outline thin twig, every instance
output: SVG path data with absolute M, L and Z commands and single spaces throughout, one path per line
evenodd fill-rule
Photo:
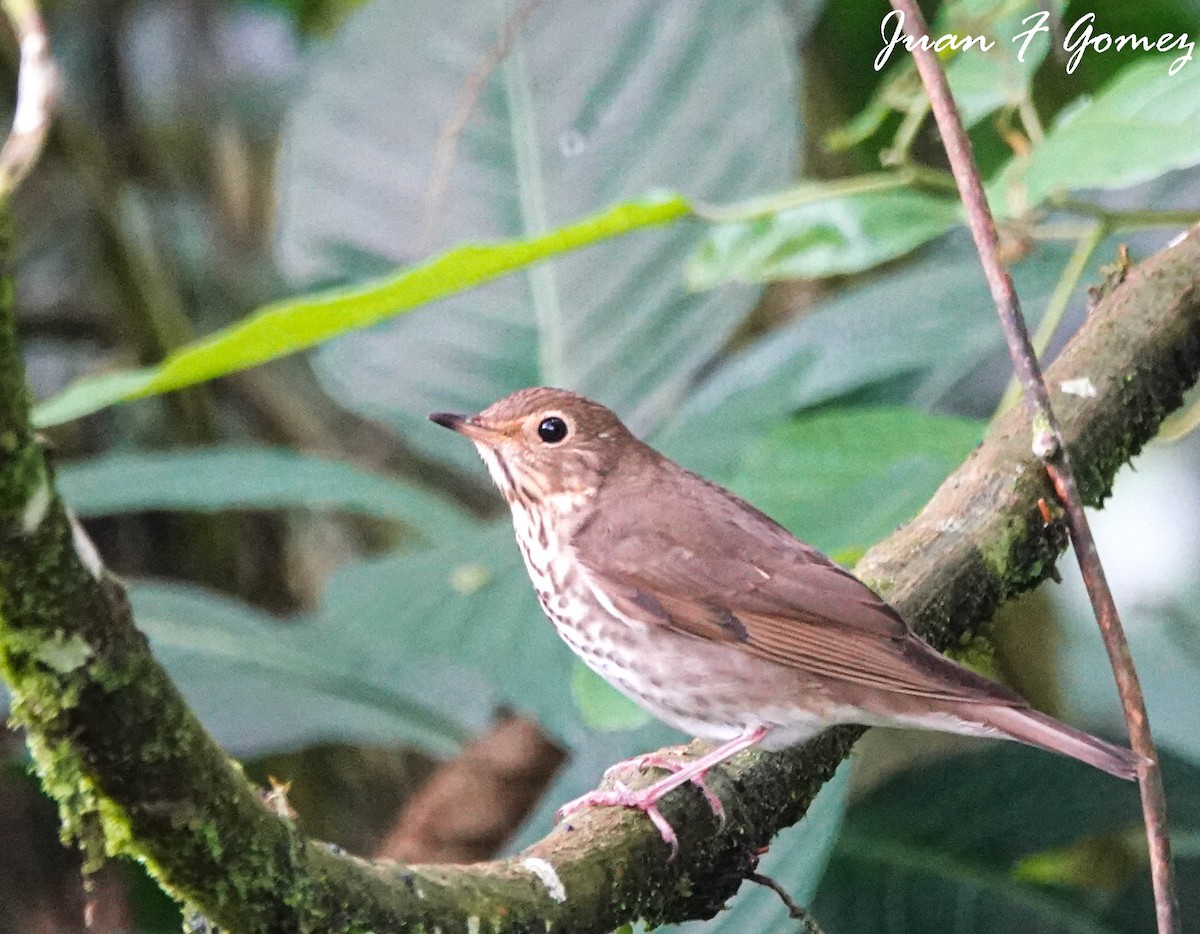
M 523 0 L 501 23 L 496 42 L 484 55 L 462 85 L 453 110 L 439 131 L 435 147 L 433 166 L 426 195 L 425 206 L 418 243 L 420 254 L 427 253 L 432 247 L 438 213 L 441 207 L 461 136 L 489 78 L 507 57 L 516 38 L 542 0 Z
M 969 223 L 1002 324 L 1014 368 L 1023 388 L 1033 427 L 1033 452 L 1044 464 L 1064 508 L 1065 519 L 1078 562 L 1114 672 L 1133 748 L 1140 758 L 1138 773 L 1147 836 L 1159 934 L 1180 934 L 1169 842 L 1166 807 L 1157 752 L 1151 734 L 1141 688 L 1116 606 L 1104 574 L 1046 386 L 1023 319 L 1012 282 L 999 257 L 998 236 L 972 156 L 969 140 L 957 112 L 946 78 L 929 43 L 927 27 L 914 0 L 891 0 L 891 5 L 903 15 L 905 32 L 916 40 L 913 54 L 962 196 Z
M 800 930 L 801 934 L 824 934 L 823 930 L 809 912 L 800 906 L 778 882 L 771 877 L 755 872 L 745 875 L 747 880 L 767 888 L 776 893 L 785 905 L 791 918 L 801 923 Z
M 17 96 L 12 129 L 0 152 L 0 199 L 7 199 L 35 163 L 42 149 L 50 123 L 50 117 L 57 94 L 58 81 L 43 21 L 33 0 L 5 0 L 2 6 L 18 40 L 20 55 Z

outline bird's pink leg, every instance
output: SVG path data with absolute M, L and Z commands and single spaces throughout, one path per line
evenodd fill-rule
M 617 763 L 605 770 L 604 777 L 611 778 L 615 774 L 629 768 L 640 770 L 658 768 L 675 774 L 687 766 L 687 761 L 672 758 L 662 752 L 654 752 L 633 757 Z M 707 787 L 704 774 L 692 776 L 691 781 L 700 791 L 723 827 L 725 817 L 723 805 L 718 796 Z
M 684 784 L 698 779 L 702 782 L 707 771 L 736 754 L 759 743 L 770 732 L 768 727 L 756 727 L 726 742 L 693 761 L 685 763 L 671 763 L 679 766 L 677 771 L 644 789 L 632 790 L 618 782 L 615 789 L 593 791 L 569 802 L 559 809 L 556 816 L 559 820 L 582 808 L 592 806 L 620 806 L 636 808 L 646 813 L 671 849 L 672 858 L 678 848 L 677 835 L 658 809 L 657 803 L 662 797 Z

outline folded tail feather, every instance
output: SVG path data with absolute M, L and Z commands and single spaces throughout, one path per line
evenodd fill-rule
M 980 718 L 991 727 L 1018 741 L 1079 760 L 1120 778 L 1136 780 L 1139 757 L 1130 749 L 1112 744 L 1063 723 L 1032 708 L 1010 707 L 996 707 L 989 710 L 986 716 Z

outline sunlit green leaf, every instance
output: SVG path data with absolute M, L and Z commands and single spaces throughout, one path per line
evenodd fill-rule
M 1015 159 L 993 187 L 996 194 L 1033 207 L 1053 194 L 1089 188 L 1117 189 L 1151 180 L 1170 171 L 1200 164 L 1200 71 L 1189 65 L 1171 76 L 1171 56 L 1156 55 L 1124 69 L 1096 95 L 1067 109 L 1025 161 Z
M 107 374 L 83 380 L 35 408 L 34 419 L 41 428 L 75 419 L 118 402 L 166 392 L 251 367 L 312 346 L 331 337 L 374 324 L 396 314 L 473 287 L 550 257 L 644 227 L 670 223 L 689 213 L 688 203 L 679 196 L 665 195 L 620 204 L 591 217 L 541 235 L 501 243 L 464 245 L 391 276 L 362 285 L 332 290 L 271 304 L 233 325 L 170 354 L 161 364 L 139 370 Z
M 749 220 L 714 225 L 688 263 L 688 281 L 691 288 L 704 289 L 730 281 L 761 282 L 782 279 L 817 278 L 861 271 L 907 253 L 944 232 L 960 219 L 958 202 L 901 190 L 833 198 Z

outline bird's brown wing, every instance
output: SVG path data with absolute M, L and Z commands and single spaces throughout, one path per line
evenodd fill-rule
M 663 625 L 681 633 L 718 642 L 809 673 L 872 688 L 949 701 L 1013 702 L 1018 699 L 1005 689 L 950 662 L 919 640 L 891 607 L 863 583 L 729 492 L 701 481 L 727 498 L 728 510 L 694 509 L 695 488 L 688 482 L 675 486 L 673 508 L 662 509 L 647 501 L 642 508 L 600 512 L 604 519 L 590 523 L 576 539 L 576 555 L 592 583 L 621 615 L 648 625 Z M 664 495 L 661 483 L 646 490 L 648 497 Z M 665 515 L 669 521 L 650 526 L 648 517 Z

